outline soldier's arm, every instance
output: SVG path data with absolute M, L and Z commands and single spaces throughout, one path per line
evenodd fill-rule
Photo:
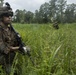
M 2 31 L 0 27 L 0 53 L 8 54 L 10 51 L 15 51 L 19 49 L 19 47 L 12 47 L 6 44 L 3 40 Z
M 10 51 L 16 51 L 20 48 L 18 46 L 16 47 L 10 46 Z
M 10 49 L 9 48 L 4 42 L 3 40 L 2 29 L 0 27 L 0 53 L 5 53 L 5 54 L 9 53 Z

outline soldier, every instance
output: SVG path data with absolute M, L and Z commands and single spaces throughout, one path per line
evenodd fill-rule
M 55 29 L 59 29 L 58 22 L 56 20 L 53 24 L 53 26 Z
M 51 21 L 53 24 L 52 26 L 56 29 L 59 29 L 59 26 L 57 20 L 56 22 L 56 18 L 53 18 L 52 16 Z
M 15 33 L 16 32 L 12 31 L 11 26 L 10 27 L 12 20 L 13 13 L 12 9 L 8 3 L 7 2 L 5 7 L 0 7 L 0 63 L 3 67 L 3 68 L 5 71 L 7 75 L 10 75 L 11 69 L 12 64 L 15 56 L 16 55 L 16 51 L 18 51 L 20 49 L 19 44 L 16 38 Z

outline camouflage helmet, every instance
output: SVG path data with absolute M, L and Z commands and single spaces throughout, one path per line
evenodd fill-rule
M 9 3 L 5 3 L 6 6 L 0 7 L 0 19 L 3 15 L 4 17 L 7 13 L 9 16 L 13 16 L 13 12 L 11 7 L 10 7 Z

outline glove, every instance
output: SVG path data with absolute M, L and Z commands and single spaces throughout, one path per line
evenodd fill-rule
M 22 54 L 29 54 L 30 52 L 30 47 L 26 46 L 22 47 L 20 46 L 19 50 L 20 50 Z

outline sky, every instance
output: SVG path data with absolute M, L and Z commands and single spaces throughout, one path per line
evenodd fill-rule
M 43 3 L 48 2 L 50 1 L 48 0 L 4 0 L 4 2 L 9 2 L 14 12 L 16 9 L 23 9 L 21 10 L 25 9 L 25 10 L 34 12 L 37 8 L 37 11 Z M 76 4 L 76 0 L 67 0 L 68 5 L 69 4 L 74 3 Z

